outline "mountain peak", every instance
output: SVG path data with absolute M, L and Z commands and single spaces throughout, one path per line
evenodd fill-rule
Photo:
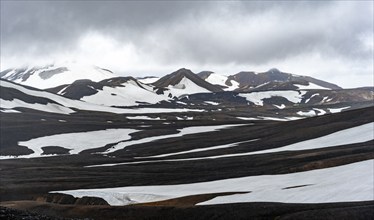
M 183 80 L 188 80 L 200 87 L 213 92 L 219 92 L 223 90 L 218 86 L 213 85 L 207 82 L 194 73 L 190 70 L 185 68 L 182 68 L 178 70 L 161 78 L 153 84 L 154 86 L 166 88 L 170 86 L 174 86 L 178 84 Z

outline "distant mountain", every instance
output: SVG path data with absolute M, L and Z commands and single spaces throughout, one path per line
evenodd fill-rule
M 179 97 L 185 95 L 199 93 L 215 92 L 219 92 L 223 91 L 221 87 L 216 85 L 212 85 L 201 78 L 190 70 L 182 68 L 176 71 L 161 78 L 153 83 L 154 86 L 167 89 L 173 97 Z
M 267 83 L 274 82 L 290 82 L 301 85 L 304 85 L 304 87 L 298 87 L 301 89 L 308 89 L 307 86 L 311 89 L 342 89 L 342 88 L 334 84 L 306 76 L 301 76 L 293 74 L 287 73 L 282 72 L 277 69 L 272 69 L 264 73 L 246 72 L 240 72 L 234 75 L 228 77 L 229 80 L 233 80 L 239 83 L 239 87 L 245 89 L 249 87 L 253 88 Z
M 265 72 L 260 73 L 252 72 L 240 72 L 234 75 L 226 76 L 221 75 L 208 71 L 204 71 L 198 74 L 201 78 L 208 82 L 212 84 L 219 85 L 225 89 L 230 91 L 234 90 L 242 92 L 247 92 L 251 91 L 256 88 L 262 87 L 262 89 L 280 90 L 289 89 L 307 89 L 331 89 L 333 90 L 342 89 L 342 88 L 334 84 L 317 79 L 308 76 L 304 76 L 287 73 L 282 72 L 275 68 Z
M 76 63 L 70 63 L 66 62 L 66 63 L 59 65 L 55 64 L 49 65 L 42 67 L 29 67 L 14 69 L 8 69 L 0 73 L 0 77 L 7 80 L 41 89 L 44 89 L 54 87 L 65 84 L 70 84 L 77 80 L 86 79 L 97 82 L 105 79 L 112 78 L 116 76 L 109 70 L 105 69 L 95 66 Z

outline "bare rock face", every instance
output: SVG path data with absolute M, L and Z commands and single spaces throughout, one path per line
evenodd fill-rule
M 50 193 L 42 196 L 36 197 L 36 201 L 40 202 L 44 202 L 60 204 L 69 205 L 108 205 L 108 204 L 104 199 L 95 197 L 87 197 L 77 198 L 70 195 L 57 193 Z

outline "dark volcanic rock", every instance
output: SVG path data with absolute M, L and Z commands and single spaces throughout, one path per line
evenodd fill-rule
M 81 198 L 77 198 L 73 196 L 67 194 L 55 193 L 50 193 L 40 196 L 39 195 L 36 199 L 37 202 L 44 202 L 57 204 L 68 205 L 108 205 L 108 204 L 104 199 L 96 197 L 91 197 L 85 196 Z
M 54 154 L 69 154 L 70 149 L 62 148 L 64 147 L 52 146 L 48 146 L 46 147 L 42 147 L 43 153 L 42 153 L 43 155 Z

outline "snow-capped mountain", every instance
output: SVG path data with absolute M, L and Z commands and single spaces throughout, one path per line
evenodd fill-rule
M 116 77 L 114 78 L 106 79 L 98 82 L 94 82 L 90 80 L 78 80 L 71 84 L 58 86 L 58 87 L 48 89 L 48 91 L 61 95 L 68 98 L 80 100 L 91 103 L 108 106 L 135 106 L 141 104 L 153 104 L 168 99 L 168 97 L 162 94 L 157 94 L 154 90 L 153 86 L 144 84 L 132 77 Z
M 68 62 L 60 64 L 53 64 L 41 67 L 29 67 L 14 69 L 9 69 L 1 72 L 0 75 L 1 78 L 21 84 L 41 89 L 52 88 L 60 85 L 73 83 L 74 81 L 84 79 L 88 79 L 97 82 L 106 79 L 116 77 L 110 70 L 104 69 L 93 65 L 89 65 L 80 63 Z

